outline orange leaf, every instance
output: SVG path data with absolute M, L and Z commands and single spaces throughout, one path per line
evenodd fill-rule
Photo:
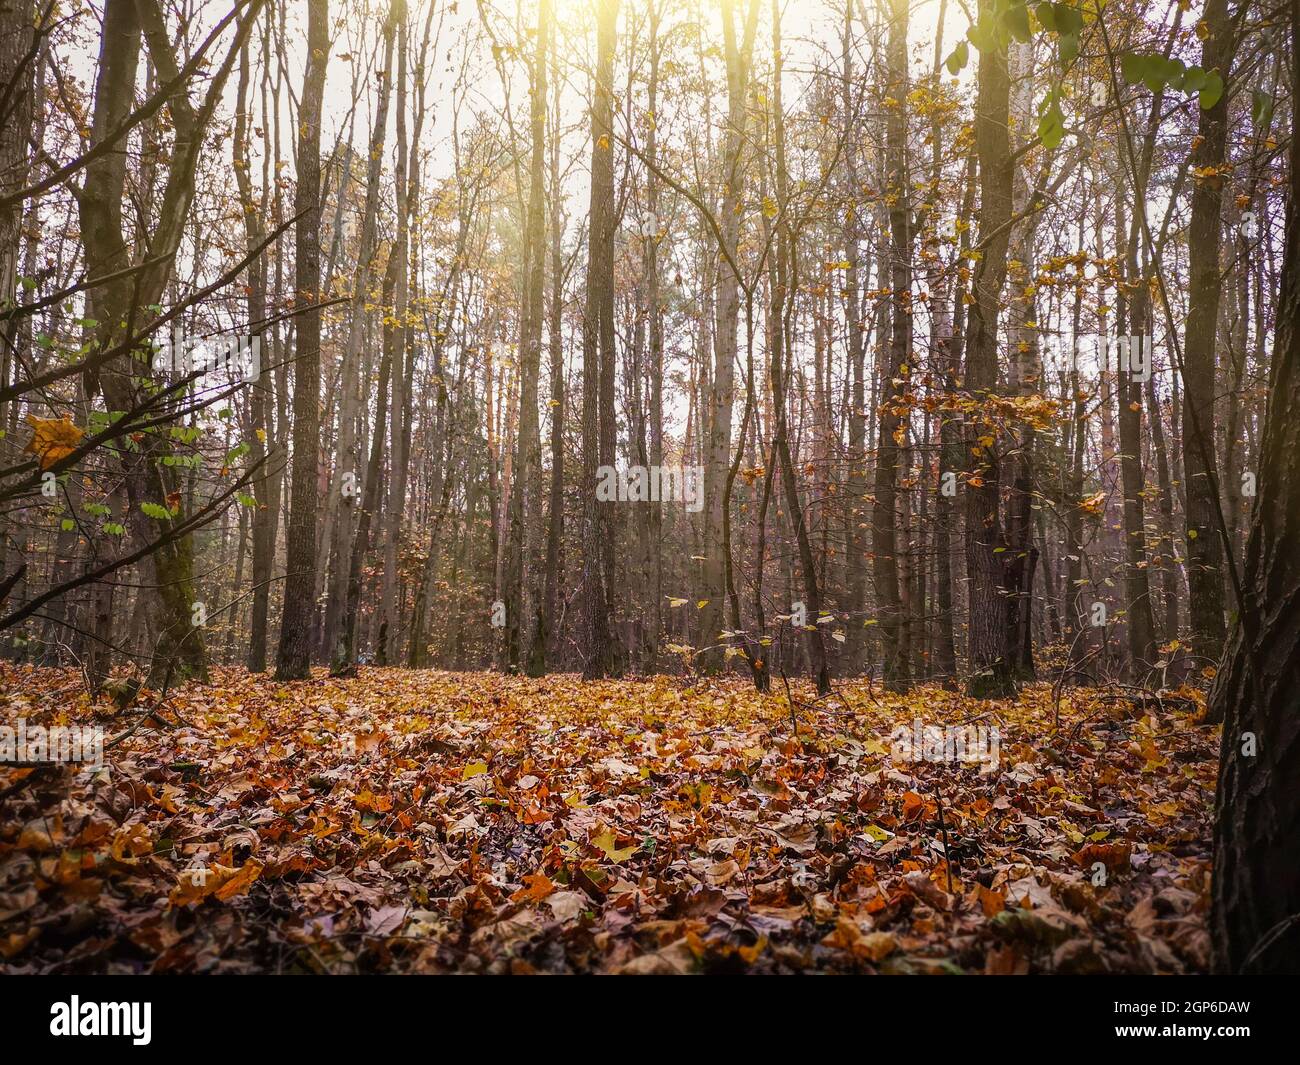
M 512 901 L 541 901 L 553 893 L 556 889 L 556 885 L 543 873 L 538 873 L 523 877 L 525 886 L 511 896 Z
M 29 414 L 27 420 L 34 430 L 33 438 L 24 450 L 39 457 L 42 470 L 47 469 L 62 459 L 73 453 L 84 435 L 84 431 L 72 423 L 69 418 L 53 419 L 41 419 Z

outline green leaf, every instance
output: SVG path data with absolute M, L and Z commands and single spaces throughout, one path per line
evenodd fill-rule
M 1188 93 L 1198 93 L 1207 85 L 1209 76 L 1207 72 L 1197 65 L 1186 68 L 1182 84 L 1182 89 Z
M 1082 13 L 1076 8 L 1064 3 L 1052 4 L 1056 30 L 1063 37 L 1075 37 L 1077 46 L 1077 39 L 1084 26 L 1084 18 Z
M 1144 79 L 1147 57 L 1134 53 L 1126 53 L 1121 56 L 1121 72 L 1126 84 L 1134 84 Z
M 969 58 L 969 52 L 968 43 L 964 40 L 959 42 L 945 62 L 945 66 L 950 74 L 955 75 L 966 66 Z
M 1064 117 L 1059 105 L 1059 97 L 1056 90 L 1052 90 L 1040 107 L 1040 119 L 1038 125 L 1038 135 L 1045 148 L 1052 150 L 1059 146 L 1064 136 Z
M 1254 126 L 1264 132 L 1268 130 L 1273 115 L 1274 103 L 1272 96 L 1257 89 L 1252 92 L 1252 122 Z
M 1079 49 L 1079 37 L 1075 34 L 1061 34 L 1059 41 L 1058 57 L 1063 70 L 1067 69 L 1077 56 Z
M 980 15 L 975 25 L 971 26 L 967 32 L 967 37 L 972 45 L 981 52 L 996 51 L 999 45 L 998 30 L 987 11 Z
M 159 520 L 168 520 L 171 516 L 171 512 L 165 507 L 159 504 L 145 501 L 140 504 L 140 510 L 147 516 Z
M 1210 110 L 1221 98 L 1224 91 L 1224 85 L 1221 77 L 1217 70 L 1209 72 L 1207 76 L 1207 84 L 1199 91 L 1199 99 L 1200 107 L 1204 110 Z
M 1187 68 L 1180 60 L 1174 59 L 1165 60 L 1159 57 L 1155 57 L 1160 69 L 1161 81 L 1166 85 L 1176 90 L 1182 89 L 1186 74 Z M 1148 83 L 1154 93 L 1161 85 Z
M 1029 43 L 1032 38 L 1030 27 L 1027 7 L 1023 4 L 1015 4 L 1008 9 L 1005 16 L 1005 23 L 1012 36 L 1021 43 Z

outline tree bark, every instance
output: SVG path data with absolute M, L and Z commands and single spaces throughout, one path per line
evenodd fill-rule
M 545 186 L 548 41 L 552 9 L 549 0 L 542 0 L 538 6 L 536 44 L 530 91 L 531 161 L 525 233 L 524 303 L 520 328 L 520 405 L 515 484 L 510 497 L 508 562 L 506 580 L 506 636 L 507 664 L 512 671 L 522 669 L 531 677 L 545 673 L 546 638 L 542 563 L 543 499 L 540 426 L 538 406 L 544 307 L 545 255 Z
M 1224 546 L 1220 535 L 1218 507 L 1218 473 L 1214 442 L 1215 362 L 1221 288 L 1220 244 L 1223 178 L 1214 171 L 1226 158 L 1229 93 L 1227 89 L 1212 108 L 1200 110 L 1198 133 L 1189 166 L 1209 174 L 1194 180 L 1188 236 L 1188 304 L 1183 355 L 1184 406 L 1183 457 L 1186 504 L 1189 619 L 1193 649 L 1206 660 L 1218 661 L 1226 631 L 1224 615 Z M 1207 70 L 1217 69 L 1227 86 L 1234 46 L 1227 0 L 1208 0 L 1202 22 L 1208 33 L 1203 45 L 1201 66 Z
M 597 0 L 598 56 L 594 82 L 591 127 L 592 150 L 586 295 L 582 329 L 583 371 L 583 555 L 581 576 L 584 676 L 590 679 L 606 676 L 614 667 L 610 627 L 607 552 L 613 552 L 607 508 L 618 504 L 599 502 L 596 493 L 599 466 L 613 466 L 612 446 L 607 437 L 612 427 L 612 409 L 606 410 L 606 376 L 611 382 L 614 356 L 613 285 L 615 218 L 613 159 L 613 71 L 618 0 Z
M 1259 450 L 1258 493 L 1253 510 L 1242 584 L 1241 622 L 1235 630 L 1213 693 L 1212 706 L 1224 720 L 1217 792 L 1211 925 L 1218 969 L 1247 973 L 1293 973 L 1300 969 L 1300 767 L 1300 718 L 1294 697 L 1300 681 L 1300 454 L 1300 296 L 1300 151 L 1293 140 L 1291 151 L 1284 256 L 1265 424 Z M 1300 84 L 1300 3 L 1290 3 L 1292 84 Z
M 996 392 L 999 307 L 1007 270 L 1014 165 L 1009 138 L 1009 81 L 1006 50 L 1002 46 L 982 49 L 978 63 L 975 137 L 979 174 L 978 238 L 982 253 L 973 275 L 974 292 L 967 323 L 965 388 L 980 403 Z M 1009 612 L 1003 556 L 1008 548 L 1001 523 L 998 442 L 976 420 L 967 429 L 965 504 L 965 544 L 969 592 L 969 695 L 979 698 L 1009 697 L 1016 691 L 1012 665 L 1007 656 Z M 980 0 L 978 12 L 993 18 L 993 0 Z
M 293 418 L 290 514 L 287 527 L 286 574 L 276 680 L 308 679 L 310 674 L 318 519 L 317 496 L 319 434 L 321 302 L 320 281 L 320 120 L 330 40 L 328 0 L 309 0 L 308 17 L 307 61 L 298 119 L 297 174 L 294 207 L 299 219 L 295 226 L 295 304 L 303 309 L 297 318 L 292 413 Z

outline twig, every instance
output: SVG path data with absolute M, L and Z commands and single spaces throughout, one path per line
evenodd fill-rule
M 949 894 L 954 894 L 952 878 L 952 858 L 940 790 L 936 784 L 934 792 L 938 811 L 938 816 L 944 845 L 945 867 L 947 878 L 947 887 Z

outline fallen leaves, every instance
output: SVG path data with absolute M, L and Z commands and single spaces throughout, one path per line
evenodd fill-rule
M 183 871 L 178 884 L 167 898 L 172 905 L 192 905 L 211 897 L 223 902 L 246 894 L 262 872 L 263 866 L 259 863 L 251 861 L 241 867 L 236 868 L 219 864 Z
M 888 736 L 898 722 L 962 723 L 973 706 L 957 694 L 927 689 L 883 703 L 863 684 L 845 683 L 826 701 L 796 685 L 798 737 L 784 695 L 760 695 L 741 682 L 676 679 L 594 682 L 362 668 L 357 677 L 282 685 L 235 670 L 169 692 L 161 714 L 176 725 L 141 729 L 114 750 L 110 763 L 28 785 L 6 800 L 0 822 L 0 967 L 7 971 L 444 971 L 682 973 L 710 971 L 1067 972 L 1181 972 L 1207 967 L 1206 895 L 1215 731 L 1198 723 L 1199 695 L 1185 691 L 1148 711 L 1131 709 L 1116 692 L 1066 691 L 1056 735 L 1049 686 L 1028 686 L 1018 702 L 980 705 L 1002 734 L 1001 763 L 989 774 L 972 765 L 893 759 Z M 87 697 L 68 698 L 69 673 L 0 665 L 0 718 L 98 720 Z M 28 770 L 0 770 L 1 791 Z

